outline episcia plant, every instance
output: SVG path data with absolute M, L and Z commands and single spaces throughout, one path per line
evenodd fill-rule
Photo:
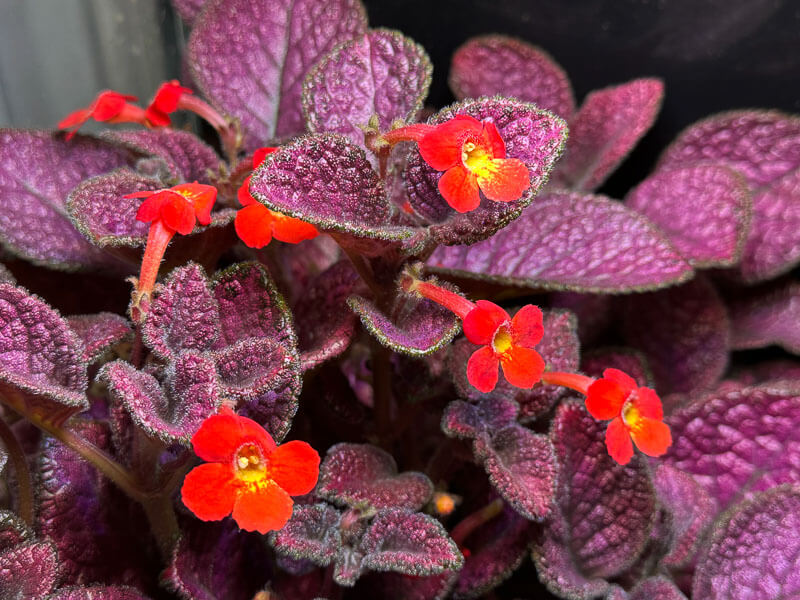
M 790 273 L 800 260 L 800 118 L 773 111 L 739 111 L 715 115 L 686 129 L 623 202 L 595 193 L 655 121 L 664 91 L 659 79 L 640 79 L 591 93 L 577 109 L 568 78 L 548 54 L 523 42 L 497 35 L 471 39 L 454 54 L 449 78 L 457 103 L 437 111 L 423 106 L 433 70 L 423 48 L 397 31 L 370 28 L 359 0 L 174 0 L 190 29 L 184 80 L 164 82 L 144 108 L 134 97 L 108 90 L 62 120 L 58 130 L 0 130 L 0 239 L 10 268 L 0 270 L 0 433 L 5 485 L 0 522 L 0 597 L 56 600 L 397 598 L 553 597 L 586 600 L 770 599 L 800 595 L 797 557 L 800 553 L 800 397 L 798 285 Z M 92 285 L 57 286 L 52 269 L 72 273 L 76 281 L 130 281 L 130 295 L 116 311 L 64 316 L 51 305 L 96 294 Z M 176 111 L 190 112 L 210 125 L 206 139 L 171 125 Z M 772 345 L 786 350 L 780 361 L 732 351 Z M 89 120 L 114 125 L 96 137 L 78 132 Z

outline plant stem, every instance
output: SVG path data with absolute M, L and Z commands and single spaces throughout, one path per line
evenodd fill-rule
M 431 283 L 412 279 L 408 277 L 403 280 L 402 284 L 406 291 L 418 294 L 443 306 L 454 313 L 463 320 L 472 309 L 476 308 L 476 304 L 456 293 Z
M 589 387 L 596 379 L 579 374 L 560 372 L 546 372 L 542 376 L 542 383 L 558 385 L 572 389 L 587 396 Z
M 373 339 L 372 346 L 373 385 L 374 399 L 374 411 L 377 434 L 380 445 L 385 447 L 389 445 L 389 434 L 391 427 L 392 392 L 391 385 L 391 357 L 388 349 Z
M 141 502 L 164 563 L 169 565 L 173 547 L 180 534 L 178 524 L 170 494 L 159 494 Z
M 33 526 L 34 512 L 33 490 L 30 471 L 24 452 L 16 436 L 4 420 L 0 418 L 0 439 L 5 447 L 14 468 L 19 490 L 18 505 L 18 511 L 21 517 L 29 526 Z
M 348 257 L 353 265 L 356 271 L 369 288 L 377 302 L 384 296 L 384 292 L 375 279 L 371 269 L 365 258 L 340 242 L 337 236 L 334 235 L 333 238 Z
M 485 506 L 472 513 L 466 517 L 454 527 L 450 534 L 454 542 L 461 548 L 464 542 L 477 528 L 496 517 L 502 512 L 504 504 L 502 499 L 498 498 Z

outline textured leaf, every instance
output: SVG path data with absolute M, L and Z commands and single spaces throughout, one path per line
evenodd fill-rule
M 405 472 L 398 474 L 396 463 L 391 455 L 382 449 L 366 444 L 339 443 L 330 448 L 320 468 L 320 475 L 316 493 L 320 496 L 336 503 L 354 506 L 366 503 L 376 509 L 393 508 L 419 509 L 429 500 L 433 492 L 433 485 L 426 475 L 418 472 Z
M 543 109 L 549 110 L 567 120 L 571 118 L 575 109 L 575 103 L 569 79 L 563 69 L 544 51 L 521 40 L 499 35 L 489 35 L 472 38 L 460 47 L 453 56 L 449 78 L 450 87 L 457 99 L 474 98 L 497 95 L 514 97 L 526 102 L 531 102 Z
M 383 600 L 442 600 L 446 598 L 457 574 L 452 571 L 446 571 L 438 575 L 420 577 L 389 572 L 379 573 L 370 573 L 360 579 L 357 592 L 365 593 L 367 598 L 379 598 Z
M 0 284 L 0 392 L 17 411 L 58 425 L 70 416 L 89 407 L 85 394 L 88 384 L 86 363 L 83 358 L 83 344 L 64 319 L 57 312 L 38 297 L 30 295 L 22 288 L 7 284 Z
M 582 355 L 581 369 L 586 375 L 601 378 L 604 370 L 610 368 L 616 368 L 628 374 L 637 382 L 639 386 L 652 387 L 652 375 L 644 357 L 640 352 L 628 348 L 621 347 L 617 348 L 603 348 Z
M 312 368 L 329 359 L 339 355 L 347 349 L 353 336 L 357 317 L 346 304 L 346 300 L 359 286 L 360 279 L 349 261 L 340 261 L 316 277 L 309 285 L 305 292 L 300 298 L 294 310 L 297 326 L 302 365 L 304 370 Z
M 168 366 L 164 389 L 155 377 L 144 371 L 138 371 L 128 363 L 118 360 L 104 366 L 98 377 L 108 385 L 110 398 L 124 407 L 135 424 L 151 437 L 157 437 L 167 444 L 178 443 L 188 446 L 191 437 L 207 417 L 216 412 L 221 403 L 213 360 L 208 357 L 185 353 Z
M 565 156 L 558 167 L 557 180 L 573 190 L 590 191 L 599 187 L 624 159 L 652 125 L 660 109 L 665 87 L 660 79 L 637 79 L 627 83 L 592 92 L 585 99 L 579 111 L 570 122 L 570 137 Z
M 358 126 L 366 126 L 373 115 L 378 116 L 379 131 L 388 131 L 395 120 L 413 121 L 421 108 L 430 84 L 432 65 L 423 48 L 399 32 L 381 29 L 371 31 L 336 48 L 309 73 L 303 85 L 303 107 L 309 132 L 335 132 L 348 137 L 353 143 L 364 146 L 364 131 Z
M 605 600 L 687 600 L 686 597 L 672 581 L 665 576 L 660 575 L 647 578 L 638 584 L 628 593 L 618 586 L 614 586 Z
M 283 528 L 270 534 L 270 543 L 277 553 L 297 559 L 308 560 L 319 566 L 327 566 L 334 560 L 341 547 L 341 540 L 339 532 L 339 524 L 342 513 L 324 502 L 312 505 L 296 505 L 292 517 Z
M 692 476 L 667 464 L 660 464 L 653 472 L 653 481 L 659 501 L 670 513 L 673 534 L 667 555 L 661 559 L 661 564 L 671 568 L 680 568 L 686 566 L 691 562 L 699 548 L 707 529 L 717 514 L 717 503 L 702 486 L 697 483 Z
M 301 105 L 302 84 L 307 72 L 337 44 L 358 36 L 366 31 L 366 16 L 359 0 L 279 0 L 217 0 L 209 4 L 195 23 L 188 45 L 188 52 L 192 76 L 206 96 L 221 110 L 239 119 L 245 134 L 245 145 L 250 151 L 272 138 L 288 136 L 303 131 L 304 127 Z
M 131 587 L 117 586 L 92 585 L 87 587 L 77 587 L 63 588 L 51 595 L 47 596 L 46 600 L 149 600 L 147 596 L 142 595 L 139 591 Z
M 4 265 L 0 262 L 0 283 L 9 283 L 14 284 L 16 283 L 16 279 L 9 269 Z
M 797 464 L 800 453 L 800 433 L 796 424 L 800 421 L 800 388 L 765 384 L 760 386 L 742 387 L 716 393 L 697 399 L 668 418 L 674 443 L 662 461 L 688 473 L 719 502 L 722 510 L 735 499 L 785 483 L 800 483 L 800 469 Z
M 741 175 L 729 168 L 711 165 L 701 165 L 657 172 L 649 177 L 632 191 L 626 198 L 626 205 L 646 216 L 666 234 L 676 249 L 695 267 L 728 266 L 735 264 L 739 261 L 752 214 L 752 207 L 747 183 Z
M 398 299 L 402 306 L 399 311 L 392 311 L 398 316 L 394 319 L 389 319 L 371 302 L 359 296 L 352 296 L 347 301 L 348 306 L 359 316 L 364 327 L 383 344 L 395 352 L 417 357 L 426 356 L 444 347 L 460 332 L 461 326 L 459 319 L 450 311 L 427 299 L 407 298 Z
M 15 513 L 9 510 L 0 510 L 0 552 L 22 543 L 32 540 L 34 536 L 33 530 Z
M 520 420 L 530 421 L 549 411 L 552 407 L 566 392 L 565 388 L 557 386 L 538 383 L 530 390 L 513 387 L 502 376 L 493 391 L 488 394 L 481 393 L 468 382 L 466 375 L 467 360 L 478 347 L 462 338 L 451 347 L 449 365 L 458 391 L 461 396 L 474 400 L 489 397 L 499 398 L 504 397 L 513 398 L 519 405 Z M 544 310 L 543 315 L 544 335 L 536 349 L 545 361 L 547 368 L 552 371 L 575 371 L 579 363 L 579 343 L 576 333 L 576 322 L 571 312 L 563 310 Z
M 51 592 L 56 586 L 58 579 L 58 557 L 55 547 L 48 541 L 41 542 L 30 542 L 13 547 L 0 553 L 0 597 L 12 599 L 40 598 Z
M 582 345 L 590 346 L 600 340 L 611 323 L 612 316 L 611 311 L 613 297 L 606 294 L 591 294 L 572 292 L 553 292 L 550 297 L 552 307 L 568 309 L 576 316 L 578 327 L 578 336 Z
M 479 528 L 465 539 L 463 545 L 469 550 L 454 589 L 454 599 L 466 599 L 480 597 L 506 579 L 522 562 L 531 542 L 532 524 L 506 506 L 501 514 Z
M 381 511 L 373 520 L 363 537 L 361 546 L 364 552 L 363 567 L 378 571 L 393 571 L 416 576 L 434 575 L 447 570 L 459 570 L 463 565 L 463 556 L 442 525 L 430 516 L 404 509 L 390 509 Z
M 800 354 L 800 285 L 793 283 L 748 294 L 738 294 L 729 306 L 731 329 L 731 345 L 733 349 L 759 348 L 773 344 L 779 345 L 789 352 Z
M 458 213 L 448 205 L 438 190 L 438 181 L 442 174 L 425 163 L 416 149 L 412 150 L 408 159 L 405 175 L 410 204 L 417 213 L 433 224 L 427 229 L 435 241 L 446 244 L 469 244 L 489 237 L 519 216 L 524 208 L 530 204 L 540 187 L 546 182 L 548 175 L 563 149 L 567 134 L 566 123 L 559 118 L 530 104 L 510 99 L 495 98 L 461 102 L 450 106 L 433 115 L 427 122 L 435 125 L 451 119 L 458 114 L 465 114 L 480 120 L 491 120 L 497 128 L 505 143 L 507 157 L 521 159 L 529 170 L 531 186 L 518 201 L 506 203 L 483 200 L 478 209 L 465 213 Z
M 191 26 L 201 12 L 203 7 L 207 0 L 171 0 L 172 5 L 186 24 Z
M 83 347 L 82 359 L 90 364 L 100 359 L 108 349 L 132 335 L 132 331 L 127 319 L 114 313 L 104 312 L 95 314 L 70 316 L 66 318 L 70 328 L 81 339 Z
M 716 527 L 706 554 L 699 562 L 693 582 L 692 597 L 713 600 L 766 600 L 797 597 L 800 591 L 796 558 L 800 552 L 800 538 L 796 535 L 800 525 L 800 487 L 786 485 L 757 495 L 733 508 Z
M 85 179 L 132 163 L 133 156 L 131 152 L 110 143 L 79 135 L 69 141 L 50 132 L 42 131 L 0 129 L 0 186 L 3 190 L 0 200 L 0 241 L 7 249 L 25 259 L 41 265 L 67 269 L 114 264 L 109 257 L 86 241 L 69 220 L 65 207 L 69 191 Z
M 142 329 L 143 338 L 148 347 L 158 356 L 167 360 L 172 360 L 183 351 L 190 351 L 202 352 L 210 349 L 220 336 L 220 314 L 218 305 L 209 288 L 209 283 L 201 266 L 195 263 L 191 263 L 172 271 L 152 301 Z
M 520 287 L 615 293 L 660 288 L 686 280 L 692 275 L 692 269 L 667 240 L 648 220 L 621 204 L 601 196 L 554 192 L 541 198 L 516 221 L 489 239 L 470 246 L 439 247 L 426 263 L 433 271 L 461 277 Z
M 253 174 L 250 185 L 250 193 L 269 208 L 311 223 L 324 230 L 343 232 L 362 237 L 390 240 L 398 240 L 410 237 L 413 232 L 412 228 L 392 226 L 390 222 L 391 211 L 384 187 L 362 149 L 339 134 L 318 134 L 303 137 L 271 154 Z
M 213 358 L 220 381 L 223 386 L 225 395 L 238 400 L 247 401 L 287 384 L 296 380 L 298 375 L 297 357 L 291 351 L 268 338 L 258 338 L 256 339 L 244 340 L 214 353 Z
M 252 600 L 258 590 L 263 590 L 270 576 L 269 561 L 261 536 L 244 533 L 230 519 L 219 523 L 203 523 L 195 520 L 188 526 L 182 527 L 182 534 L 173 550 L 170 564 L 161 576 L 166 585 L 181 597 L 196 600 Z
M 473 439 L 482 433 L 486 432 L 491 434 L 514 423 L 519 409 L 519 405 L 505 395 L 488 395 L 475 403 L 466 402 L 459 400 L 450 402 L 444 412 L 442 419 L 442 429 L 446 435 L 452 437 Z
M 797 199 L 800 194 L 800 118 L 775 111 L 750 111 L 726 112 L 711 116 L 690 126 L 676 139 L 662 155 L 657 168 L 663 169 L 707 163 L 723 165 L 737 170 L 745 176 L 753 193 L 753 213 L 751 229 L 745 244 L 741 266 L 742 277 L 747 281 L 753 282 L 771 278 L 791 268 L 800 258 L 800 246 L 796 234 L 800 217 Z
M 712 386 L 722 375 L 727 365 L 729 344 L 729 322 L 726 310 L 713 286 L 704 279 L 699 278 L 681 286 L 655 293 L 641 294 L 626 298 L 622 310 L 624 336 L 630 345 L 643 352 L 653 372 L 657 390 L 662 394 L 674 392 L 688 393 Z

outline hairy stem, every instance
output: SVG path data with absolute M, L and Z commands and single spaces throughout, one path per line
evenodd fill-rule
M 32 526 L 34 517 L 34 501 L 30 470 L 23 450 L 17 438 L 6 422 L 0 418 L 0 439 L 5 447 L 14 468 L 17 481 L 19 494 L 18 501 L 18 511 L 20 516 L 28 525 Z
M 485 506 L 472 513 L 466 517 L 453 528 L 450 535 L 454 542 L 461 548 L 464 542 L 474 530 L 498 516 L 502 511 L 504 504 L 502 499 L 498 498 Z
M 384 291 L 375 279 L 371 268 L 364 257 L 342 244 L 335 234 L 333 237 L 344 253 L 348 256 L 356 271 L 361 278 L 366 284 L 374 296 L 377 303 L 384 295 Z

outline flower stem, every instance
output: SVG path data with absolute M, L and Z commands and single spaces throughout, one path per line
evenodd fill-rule
M 212 106 L 200 98 L 190 94 L 181 94 L 176 108 L 190 111 L 196 114 L 208 122 L 218 133 L 229 160 L 233 164 L 236 158 L 241 141 L 241 137 L 237 127 Z
M 477 528 L 498 516 L 502 512 L 504 504 L 502 499 L 498 498 L 485 506 L 472 513 L 466 517 L 454 527 L 450 534 L 454 542 L 462 549 L 464 542 Z
M 33 491 L 30 472 L 24 452 L 16 436 L 4 420 L 0 418 L 0 439 L 5 447 L 14 468 L 17 481 L 19 494 L 18 501 L 18 511 L 21 517 L 29 526 L 33 526 L 34 512 L 34 506 Z
M 541 383 L 557 385 L 575 390 L 584 395 L 587 395 L 589 386 L 596 380 L 593 378 L 578 374 L 562 372 L 545 372 L 542 377 Z
M 463 320 L 476 306 L 476 304 L 456 293 L 431 283 L 418 280 L 407 274 L 401 282 L 403 289 L 408 292 L 417 294 L 433 301 L 443 306 L 454 313 Z

